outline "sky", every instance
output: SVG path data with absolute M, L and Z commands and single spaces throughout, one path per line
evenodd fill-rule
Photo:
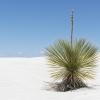
M 100 48 L 100 0 L 0 0 L 0 57 L 19 57 L 17 56 L 26 57 L 42 56 L 45 50 L 48 46 L 53 44 L 56 40 L 61 39 L 69 39 L 70 37 L 70 20 L 71 10 L 74 9 L 74 38 L 84 38 L 86 39 L 95 45 L 99 48 Z

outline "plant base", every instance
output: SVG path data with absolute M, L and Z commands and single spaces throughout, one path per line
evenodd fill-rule
M 50 88 L 56 91 L 62 92 L 74 90 L 87 87 L 87 85 L 83 82 L 78 80 L 77 82 L 71 82 L 69 85 L 68 81 L 64 81 L 56 83 L 51 83 L 49 84 Z

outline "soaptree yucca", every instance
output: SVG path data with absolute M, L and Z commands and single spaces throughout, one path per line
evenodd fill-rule
M 54 88 L 59 91 L 65 91 L 72 90 L 84 87 L 86 87 L 84 80 L 89 79 L 94 77 L 94 68 L 96 64 L 96 61 L 95 63 L 97 56 L 97 50 L 95 46 L 94 46 L 90 43 L 83 39 L 79 39 L 81 40 L 74 40 L 72 44 L 68 41 L 64 40 L 58 40 L 55 44 L 51 46 L 46 49 L 46 55 L 48 60 L 51 65 L 52 70 L 51 71 L 51 77 L 55 79 L 56 80 L 61 80 L 61 82 L 59 83 L 55 83 L 55 87 Z

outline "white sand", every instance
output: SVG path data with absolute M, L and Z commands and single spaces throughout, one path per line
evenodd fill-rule
M 51 80 L 49 77 L 48 66 L 46 62 L 45 58 L 41 57 L 36 57 L 38 58 L 0 58 L 0 100 L 100 100 L 100 67 L 100 63 L 98 63 L 97 72 L 96 78 L 94 80 L 90 81 L 88 81 L 88 84 L 94 88 L 88 89 L 81 89 L 70 92 L 59 92 L 47 91 L 43 88 L 45 85 L 44 81 L 48 81 L 47 82 Z

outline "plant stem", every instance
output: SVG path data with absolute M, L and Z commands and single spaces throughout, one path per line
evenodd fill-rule
M 73 17 L 74 11 L 72 9 L 71 20 L 71 46 L 72 48 L 73 40 L 73 28 L 74 22 L 73 24 L 74 19 L 74 15 Z

